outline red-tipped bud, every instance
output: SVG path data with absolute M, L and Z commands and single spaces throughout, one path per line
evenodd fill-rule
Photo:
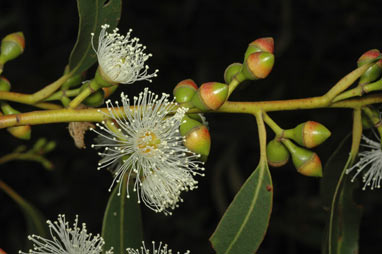
M 264 52 L 257 52 L 249 55 L 247 59 L 245 61 L 243 65 L 242 72 L 247 79 L 254 80 L 262 78 L 266 78 L 268 76 L 272 69 L 274 64 L 274 56 L 272 53 Z
M 226 84 L 229 84 L 238 73 L 240 73 L 242 66 L 242 64 L 240 63 L 232 63 L 232 64 L 228 66 L 225 70 L 224 75 L 224 79 Z
M 31 137 L 31 126 L 27 125 L 23 126 L 21 126 L 11 127 L 7 128 L 7 131 L 12 135 L 17 138 L 25 140 L 29 140 Z
M 209 153 L 211 144 L 211 140 L 209 132 L 207 127 L 203 125 L 191 129 L 185 137 L 185 141 L 184 143 L 187 148 L 191 151 L 206 157 Z
M 215 82 L 209 82 L 201 85 L 200 87 L 194 95 L 191 101 L 193 105 L 199 109 L 206 111 L 209 110 L 215 110 L 219 108 L 226 101 L 228 94 L 228 87 L 226 84 Z
M 117 89 L 118 87 L 118 85 L 112 85 L 114 86 L 107 87 L 103 87 L 102 89 L 104 93 L 104 97 L 105 99 L 112 95 Z
M 261 38 L 257 39 L 249 44 L 247 50 L 246 50 L 244 59 L 246 60 L 250 54 L 257 52 L 265 52 L 272 53 L 273 55 L 274 49 L 274 41 L 272 37 L 263 37 L 265 38 Z
M 177 103 L 183 103 L 191 101 L 192 98 L 196 92 L 198 88 L 195 82 L 191 79 L 187 79 L 182 81 L 181 81 L 177 84 L 173 90 L 173 94 Z
M 317 146 L 324 142 L 328 138 L 330 137 L 331 133 L 326 127 L 319 123 L 314 121 L 309 121 L 302 123 L 297 126 L 293 129 L 285 130 L 284 133 L 284 137 L 292 139 L 298 143 L 298 144 L 308 148 L 312 148 Z
M 267 156 L 268 164 L 273 167 L 280 167 L 286 164 L 289 160 L 290 155 L 288 151 L 284 145 L 275 139 L 271 141 L 267 144 L 266 152 L 267 150 Z
M 378 49 L 372 49 L 362 54 L 357 61 L 357 63 L 358 67 L 359 67 L 367 63 L 371 62 L 376 58 L 382 55 Z
M 10 84 L 9 80 L 2 76 L 0 78 L 0 91 L 10 91 L 11 87 L 11 82 Z
M 203 125 L 202 124 L 202 123 L 196 120 L 189 117 L 190 116 L 185 115 L 182 120 L 182 122 L 180 126 L 180 134 L 183 136 L 185 136 L 191 131 L 195 128 Z
M 99 89 L 93 93 L 86 98 L 83 102 L 86 105 L 92 107 L 96 107 L 101 106 L 104 102 L 104 91 L 101 89 Z
M 321 162 L 317 154 L 311 151 L 297 146 L 287 139 L 283 139 L 282 141 L 289 151 L 292 157 L 292 160 L 295 167 L 299 173 L 304 175 L 307 176 L 318 177 L 322 177 L 322 167 Z
M 4 64 L 4 63 L 17 57 L 23 53 L 25 46 L 25 40 L 24 36 L 22 32 L 15 32 L 17 33 L 13 33 L 6 36 L 2 39 L 1 46 L 0 63 Z

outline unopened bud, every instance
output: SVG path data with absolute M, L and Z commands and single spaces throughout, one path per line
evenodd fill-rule
M 96 107 L 101 106 L 104 102 L 104 91 L 101 89 L 99 89 L 93 93 L 86 98 L 83 102 L 86 105 L 92 107 Z
M 377 49 L 371 49 L 361 55 L 357 61 L 358 68 L 359 67 L 363 65 L 371 62 L 376 58 L 381 56 L 381 54 L 379 50 Z
M 191 151 L 201 155 L 204 156 L 208 156 L 210 150 L 211 142 L 210 134 L 207 127 L 203 125 L 191 129 L 185 137 L 185 141 L 184 143 L 187 148 Z
M 191 101 L 193 105 L 199 109 L 206 111 L 209 110 L 215 110 L 219 108 L 226 101 L 228 94 L 228 87 L 226 84 L 215 82 L 209 82 L 201 85 L 197 91 L 193 96 Z
M 361 76 L 359 82 L 359 84 L 367 84 L 377 80 L 381 75 L 382 71 L 382 60 L 380 60 L 378 61 L 367 69 Z
M 331 133 L 326 127 L 319 123 L 314 121 L 309 121 L 302 123 L 292 129 L 286 130 L 284 131 L 284 135 L 283 137 L 292 139 L 298 143 L 298 144 L 308 148 L 312 148 L 317 146 L 324 142 L 329 136 L 330 138 Z
M 182 120 L 182 122 L 179 128 L 181 136 L 185 136 L 191 131 L 195 128 L 203 125 L 202 124 L 202 123 L 186 115 L 185 115 Z
M 54 141 L 49 141 L 44 148 L 44 152 L 47 153 L 55 149 L 56 145 L 56 142 Z
M 118 87 L 118 85 L 112 85 L 114 86 L 106 87 L 102 87 L 102 89 L 104 93 L 104 97 L 105 99 L 112 95 L 117 89 Z
M 265 38 L 261 38 L 257 39 L 249 44 L 247 49 L 245 53 L 244 61 L 247 59 L 250 54 L 257 52 L 265 52 L 272 53 L 273 55 L 274 49 L 274 41 L 272 37 L 263 37 Z
M 238 73 L 240 73 L 240 72 L 242 68 L 242 64 L 240 63 L 231 63 L 225 70 L 224 75 L 224 79 L 226 84 L 229 84 Z
M 25 40 L 24 36 L 22 32 L 17 32 L 8 35 L 3 38 L 1 44 L 0 64 L 3 64 L 10 60 L 11 60 L 17 57 L 23 53 L 25 46 Z
M 7 131 L 12 135 L 17 138 L 25 140 L 29 140 L 31 137 L 31 127 L 28 125 L 24 125 L 26 126 L 21 126 L 11 127 L 7 128 Z
M 84 73 L 74 75 L 68 78 L 63 84 L 61 88 L 62 90 L 66 90 L 70 88 L 75 87 L 81 84 L 82 82 L 85 78 L 85 72 L 82 72 Z
M 274 56 L 272 53 L 264 52 L 257 52 L 249 55 L 247 59 L 245 61 L 243 65 L 242 72 L 247 79 L 254 80 L 258 79 L 265 78 L 268 76 L 272 69 L 274 64 Z
M 289 151 L 292 157 L 292 160 L 295 167 L 300 174 L 307 176 L 318 177 L 322 177 L 322 167 L 321 162 L 317 154 L 311 151 L 297 146 L 287 139 L 283 139 L 282 141 Z
M 191 79 L 187 79 L 182 81 L 181 81 L 177 84 L 173 90 L 173 94 L 177 103 L 183 103 L 191 101 L 192 98 L 196 92 L 198 88 L 195 82 Z
M 269 142 L 266 149 L 267 155 L 268 164 L 273 167 L 280 167 L 284 165 L 289 161 L 289 157 L 290 157 L 289 153 L 285 146 L 280 142 L 275 139 Z
M 9 80 L 2 76 L 0 78 L 0 91 L 10 91 L 11 87 L 11 85 L 9 81 Z

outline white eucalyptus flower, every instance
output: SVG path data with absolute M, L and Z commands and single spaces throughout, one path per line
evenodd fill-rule
M 129 84 L 142 80 L 147 80 L 151 82 L 151 78 L 157 76 L 158 69 L 149 75 L 148 71 L 149 67 L 144 62 L 153 55 L 144 53 L 146 47 L 139 43 L 139 39 L 135 37 L 131 38 L 130 37 L 132 30 L 131 28 L 125 36 L 118 34 L 118 28 L 115 28 L 111 34 L 106 31 L 110 26 L 107 24 L 101 26 L 98 43 L 98 47 L 96 50 L 93 43 L 94 33 L 92 33 L 92 46 L 97 55 L 100 70 L 104 78 L 107 81 L 114 83 Z
M 114 179 L 109 189 L 110 192 L 114 183 L 120 183 L 126 173 L 128 181 L 135 177 L 133 192 L 137 192 L 138 203 L 142 202 L 155 212 L 163 212 L 167 215 L 172 213 L 167 209 L 174 209 L 178 203 L 183 201 L 180 197 L 181 192 L 197 188 L 197 181 L 192 177 L 198 174 L 204 176 L 200 171 L 204 170 L 202 163 L 197 159 L 201 156 L 188 150 L 183 144 L 184 139 L 179 132 L 179 128 L 187 108 L 178 108 L 174 102 L 168 100 L 169 94 L 164 94 L 160 97 L 145 88 L 133 101 L 131 106 L 129 98 L 121 93 L 122 107 L 116 101 L 114 106 L 110 100 L 106 102 L 108 112 L 102 112 L 113 121 L 97 124 L 99 131 L 92 129 L 101 136 L 96 143 L 91 146 L 105 149 L 98 154 L 103 157 L 99 162 L 98 170 L 105 167 L 110 168 L 114 175 Z M 121 191 L 121 185 L 119 185 L 119 194 Z M 130 192 L 127 188 L 127 198 Z
M 155 243 L 153 240 L 152 245 L 152 252 L 148 249 L 146 247 L 144 242 L 142 242 L 142 245 L 140 249 L 135 249 L 127 248 L 127 253 L 130 254 L 171 254 L 173 253 L 171 249 L 168 249 L 168 248 L 167 244 L 162 244 L 162 242 L 160 242 L 158 248 L 155 247 Z M 190 251 L 188 250 L 183 254 L 190 254 Z M 180 252 L 176 252 L 176 254 L 180 254 Z
M 58 220 L 53 222 L 47 221 L 52 239 L 48 239 L 35 235 L 28 236 L 28 239 L 32 241 L 34 246 L 28 253 L 33 254 L 99 254 L 103 251 L 104 239 L 98 235 L 93 235 L 87 232 L 86 225 L 87 224 L 83 223 L 81 229 L 78 225 L 78 217 L 77 215 L 72 229 L 66 220 L 64 215 L 58 215 Z M 112 248 L 105 254 L 113 254 Z M 24 252 L 19 251 L 20 254 L 28 254 Z
M 350 168 L 346 170 L 347 174 L 356 169 L 356 172 L 351 180 L 353 182 L 358 175 L 363 172 L 362 180 L 364 183 L 363 190 L 365 190 L 369 185 L 372 190 L 375 188 L 379 188 L 382 186 L 380 185 L 382 178 L 382 150 L 380 141 L 375 141 L 364 136 L 362 138 L 365 143 L 360 145 L 370 150 L 367 150 L 359 153 L 360 160 L 354 165 Z

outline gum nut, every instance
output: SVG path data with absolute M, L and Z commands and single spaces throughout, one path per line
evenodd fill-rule
M 224 79 L 226 84 L 229 84 L 235 76 L 235 75 L 241 71 L 242 65 L 241 63 L 231 63 L 225 70 L 224 75 Z
M 272 53 L 264 52 L 255 52 L 257 53 L 252 53 L 245 62 L 243 66 L 242 71 L 247 78 L 251 80 L 257 80 L 255 79 L 265 78 L 268 76 L 272 69 L 274 64 L 274 56 Z
M 210 135 L 208 130 L 206 126 L 202 125 L 200 126 L 195 128 L 191 131 L 189 132 L 185 138 L 185 142 L 184 143 L 187 148 L 191 151 L 195 153 L 200 154 L 203 156 L 208 156 L 210 150 L 211 142 Z
M 187 80 L 180 81 L 175 87 L 173 91 L 173 96 L 174 94 L 175 99 L 178 103 L 182 103 L 189 102 L 192 98 L 193 96 L 196 92 L 198 88 L 196 84 L 193 80 L 189 79 L 185 79 Z
M 274 139 L 267 144 L 266 152 L 267 150 L 267 156 L 268 164 L 273 167 L 280 167 L 286 164 L 289 160 L 290 155 L 286 147 L 280 142 Z
M 226 84 L 215 82 L 209 82 L 201 85 L 198 90 L 193 96 L 191 101 L 194 106 L 200 109 L 205 111 L 210 110 L 215 110 L 219 108 L 226 101 L 228 94 L 228 87 Z

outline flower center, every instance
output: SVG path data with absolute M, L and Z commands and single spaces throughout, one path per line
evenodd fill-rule
M 139 148 L 142 153 L 149 153 L 158 148 L 158 146 L 161 142 L 159 138 L 152 132 L 151 131 L 147 131 L 142 134 L 142 135 L 138 137 L 137 143 L 137 147 Z

